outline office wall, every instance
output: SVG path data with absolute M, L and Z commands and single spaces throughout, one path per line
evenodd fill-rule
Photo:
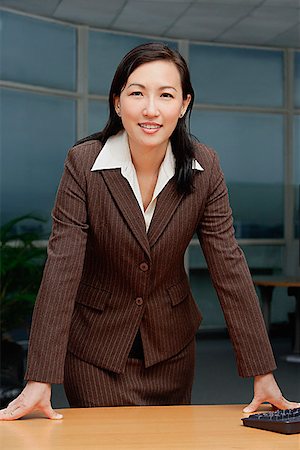
M 200 43 L 167 40 L 168 45 L 181 51 L 188 61 L 196 94 L 196 102 L 191 124 L 192 133 L 218 152 L 228 185 L 237 234 L 253 272 L 273 271 L 280 272 L 288 267 L 290 256 L 286 250 L 297 244 L 299 233 L 298 186 L 300 182 L 300 53 L 281 49 L 264 49 L 236 46 L 209 45 Z M 1 216 L 3 222 L 20 214 L 33 213 L 49 218 L 67 150 L 77 139 L 103 128 L 107 117 L 107 98 L 110 82 L 116 66 L 123 55 L 134 46 L 155 39 L 150 37 L 114 33 L 2 11 L 0 16 L 2 38 L 0 79 L 1 105 L 2 191 Z M 189 254 L 190 273 L 194 294 L 205 316 L 204 327 L 223 327 L 222 316 L 208 277 L 198 243 L 193 241 Z M 273 317 L 275 321 L 287 320 L 288 312 L 293 309 L 293 300 L 286 297 L 284 293 L 277 293 Z M 51 225 L 49 220 L 44 230 L 48 233 Z

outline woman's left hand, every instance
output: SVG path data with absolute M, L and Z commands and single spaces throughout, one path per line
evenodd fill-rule
M 300 407 L 300 403 L 294 402 L 289 401 L 284 398 L 278 386 L 272 373 L 268 373 L 268 374 L 256 376 L 254 378 L 254 396 L 252 401 L 247 407 L 242 410 L 246 413 L 251 413 L 257 410 L 260 405 L 265 402 L 269 402 L 275 407 L 279 409 L 290 409 Z

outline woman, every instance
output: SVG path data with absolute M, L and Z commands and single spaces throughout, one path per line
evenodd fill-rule
M 53 213 L 53 230 L 49 241 L 48 258 L 33 317 L 26 377 L 28 382 L 22 394 L 1 412 L 1 419 L 14 420 L 36 409 L 43 411 L 51 419 L 62 418 L 50 405 L 51 383 L 64 383 L 70 405 L 76 407 L 127 405 L 189 404 L 194 373 L 195 335 L 202 318 L 192 297 L 184 267 L 184 253 L 194 233 L 198 234 L 225 316 L 236 354 L 240 376 L 255 376 L 254 397 L 246 412 L 254 411 L 262 402 L 268 401 L 280 409 L 299 406 L 283 398 L 272 374 L 275 364 L 249 272 L 242 253 L 235 240 L 226 187 L 215 153 L 203 145 L 195 142 L 187 132 L 186 118 L 191 112 L 194 96 L 186 63 L 180 55 L 162 44 L 152 43 L 136 47 L 124 57 L 116 71 L 109 95 L 110 117 L 102 132 L 78 143 L 68 154 Z

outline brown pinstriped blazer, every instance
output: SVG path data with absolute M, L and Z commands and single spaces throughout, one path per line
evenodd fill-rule
M 201 144 L 197 144 L 196 157 L 205 171 L 195 171 L 195 191 L 189 196 L 178 195 L 173 177 L 159 195 L 154 215 L 147 235 L 142 213 L 127 181 L 117 169 L 91 172 L 91 168 L 101 148 L 99 141 L 90 141 L 72 148 L 68 155 L 53 212 L 53 228 L 48 247 L 48 257 L 33 316 L 26 379 L 56 383 L 63 382 L 65 356 L 67 349 L 88 363 L 119 373 L 124 371 L 129 352 L 137 331 L 140 326 L 144 350 L 146 368 L 179 352 L 193 338 L 201 320 L 201 315 L 193 299 L 184 267 L 184 253 L 194 233 L 197 232 L 226 320 L 235 351 L 240 376 L 249 376 L 269 372 L 276 367 L 250 275 L 243 254 L 235 240 L 227 191 L 216 153 Z

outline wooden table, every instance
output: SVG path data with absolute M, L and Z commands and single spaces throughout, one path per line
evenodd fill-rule
M 93 449 L 102 450 L 124 449 L 131 450 L 173 450 L 177 449 L 184 450 L 196 449 L 207 450 L 231 450 L 235 449 L 268 450 L 300 450 L 300 435 L 285 435 L 242 426 L 241 418 L 246 416 L 242 411 L 243 405 L 210 405 L 208 406 L 135 407 L 72 409 L 59 410 L 64 414 L 64 419 L 58 421 L 32 416 L 28 418 L 10 422 L 0 422 L 1 446 L 4 450 L 89 450 Z
M 261 294 L 262 306 L 262 311 L 266 325 L 267 330 L 269 333 L 270 323 L 271 306 L 273 291 L 275 287 L 282 287 L 287 288 L 289 296 L 294 296 L 296 301 L 295 316 L 295 329 L 294 342 L 293 355 L 300 355 L 300 280 L 295 278 L 285 277 L 271 277 L 269 278 L 262 278 L 264 279 L 257 278 L 253 279 L 254 284 L 259 288 Z

